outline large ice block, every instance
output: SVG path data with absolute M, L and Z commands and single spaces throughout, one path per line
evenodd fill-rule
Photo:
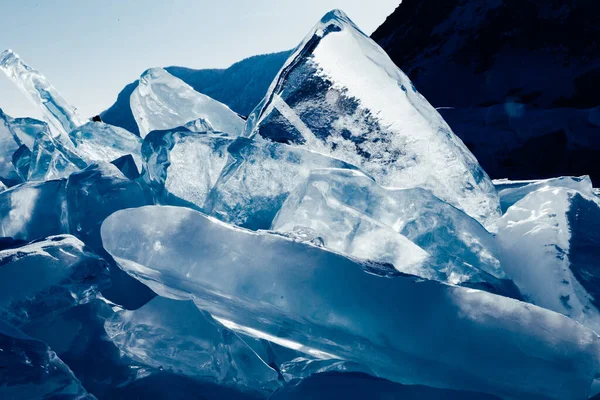
M 234 333 L 216 321 L 207 313 L 198 309 L 193 302 L 168 299 L 158 296 L 139 309 L 131 311 L 120 311 L 106 321 L 105 326 L 109 339 L 114 342 L 123 353 L 142 365 L 168 370 L 178 374 L 211 380 L 228 385 L 238 385 L 244 388 L 261 392 L 270 392 L 279 386 L 277 372 L 268 366 Z
M 561 177 L 535 181 L 526 181 L 522 182 L 516 181 L 495 181 L 495 185 L 497 189 L 501 204 L 502 212 L 506 212 L 511 206 L 532 192 L 545 187 L 557 187 L 568 188 L 576 190 L 589 197 L 593 197 L 594 195 L 592 184 L 590 177 L 586 175 L 579 177 Z
M 127 130 L 100 122 L 89 122 L 69 132 L 68 135 L 74 146 L 74 152 L 89 164 L 100 161 L 105 162 L 111 162 L 123 156 L 130 154 L 134 159 L 141 170 L 141 139 Z
M 600 333 L 600 317 L 598 297 L 599 292 L 596 285 L 600 276 L 597 265 L 600 245 L 600 239 L 596 233 L 597 228 L 600 224 L 600 201 L 569 187 L 578 182 L 566 177 L 562 181 L 567 187 L 545 185 L 536 185 L 532 188 L 526 186 L 511 193 L 515 195 L 521 192 L 529 193 L 512 205 L 498 222 L 498 239 L 503 248 L 502 263 L 507 273 L 530 302 L 545 308 L 559 312 L 576 320 Z M 552 182 L 558 185 L 560 181 Z
M 462 141 L 457 137 L 439 114 L 415 88 L 407 77 L 377 44 L 357 28 L 342 11 L 336 10 L 325 15 L 294 51 L 273 82 L 267 94 L 248 119 L 244 135 L 250 137 L 258 135 L 280 142 L 291 143 L 336 157 L 359 167 L 377 180 L 380 185 L 398 188 L 422 187 L 431 191 L 439 198 L 461 209 L 482 223 L 499 216 L 499 201 L 491 181 Z
M 29 118 L 12 118 L 5 114 L 0 108 L 0 177 L 8 186 L 12 186 L 28 178 L 25 174 L 24 178 L 12 163 L 13 155 L 22 147 L 32 149 L 35 137 L 42 132 L 49 133 L 48 125 L 41 121 Z
M 66 179 L 43 182 L 30 182 L 19 185 L 0 193 L 0 236 L 29 241 L 63 233 L 69 233 L 68 227 L 66 203 Z
M 0 251 L 0 320 L 6 321 L 16 326 L 20 326 L 37 318 L 87 302 L 94 298 L 99 291 L 109 286 L 108 264 L 85 247 L 84 243 L 70 235 L 48 237 L 47 239 L 20 247 Z
M 374 268 L 320 248 L 266 233 L 252 232 L 229 225 L 190 209 L 165 206 L 152 206 L 118 211 L 105 220 L 102 226 L 103 246 L 128 273 L 147 284 L 158 294 L 177 299 L 193 299 L 199 307 L 221 320 L 227 320 L 255 334 L 308 353 L 327 355 L 364 364 L 379 376 L 399 382 L 480 391 L 508 398 L 578 399 L 587 397 L 591 383 L 599 368 L 600 347 L 598 336 L 590 330 L 562 315 L 522 302 L 480 291 L 402 276 L 383 267 Z
M 51 399 L 94 400 L 93 396 L 89 395 L 71 371 L 45 343 L 34 339 L 0 320 L 0 372 L 0 398 L 16 400 Z
M 38 134 L 34 143 L 30 160 L 28 176 L 28 181 L 42 181 L 58 179 L 67 177 L 71 174 L 87 167 L 87 163 L 73 151 L 72 144 L 69 139 L 62 136 L 51 137 L 47 132 L 42 132 Z
M 324 169 L 312 171 L 304 183 L 298 186 L 285 202 L 273 222 L 272 229 L 281 232 L 292 232 L 304 229 L 323 240 L 325 246 L 334 250 L 356 256 L 391 263 L 403 272 L 450 283 L 483 288 L 497 293 L 515 295 L 514 285 L 508 283 L 499 261 L 494 238 L 477 221 L 423 189 L 387 189 L 380 186 L 371 178 L 356 170 Z M 421 261 L 407 265 L 412 255 L 418 256 L 420 252 L 412 252 L 397 246 L 390 246 L 387 239 L 392 234 L 410 240 L 429 254 L 430 259 L 416 258 Z
M 228 148 L 230 159 L 207 198 L 204 208 L 207 212 L 227 222 L 252 229 L 269 229 L 272 220 L 291 191 L 302 182 L 312 170 L 322 168 L 342 168 L 355 169 L 355 167 L 340 160 L 301 148 L 263 140 L 254 141 L 244 138 L 238 138 Z
M 78 237 L 97 252 L 103 251 L 99 234 L 100 225 L 107 216 L 120 209 L 137 207 L 152 204 L 152 197 L 148 190 L 141 182 L 128 179 L 111 163 L 99 163 L 72 174 L 68 179 L 61 179 L 42 182 L 28 182 L 11 188 L 0 193 L 0 236 L 29 241 L 44 238 L 48 236 L 66 233 L 70 233 Z
M 186 128 L 179 128 L 171 130 L 153 132 L 145 137 L 143 142 L 144 180 L 151 185 L 160 198 L 165 198 L 164 190 L 182 199 L 202 208 L 211 189 L 216 182 L 229 157 L 227 149 L 234 139 L 210 134 L 199 134 L 191 132 Z
M 0 68 L 19 88 L 33 104 L 41 108 L 45 119 L 50 125 L 55 136 L 60 134 L 65 135 L 84 123 L 77 113 L 75 108 L 66 101 L 41 73 L 24 63 L 22 59 L 16 54 L 9 49 L 0 54 Z
M 139 128 L 141 138 L 145 137 L 150 131 L 173 129 L 202 118 L 205 122 L 200 124 L 204 129 L 210 126 L 212 130 L 226 133 L 232 136 L 238 136 L 242 132 L 244 125 L 244 120 L 227 106 L 203 94 L 197 92 L 190 86 L 161 68 L 153 68 L 146 71 L 140 78 L 138 86 L 131 95 L 130 100 L 131 110 Z M 192 127 L 197 125 L 193 122 Z
M 0 108 L 0 178 L 7 184 L 11 186 L 21 181 L 21 179 L 13 167 L 12 162 L 12 156 L 14 153 L 21 145 L 13 133 L 8 120 L 9 117 L 4 114 Z

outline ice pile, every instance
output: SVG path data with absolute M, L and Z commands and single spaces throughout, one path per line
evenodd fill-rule
M 459 138 L 455 136 L 439 114 L 417 91 L 408 78 L 377 44 L 360 31 L 346 15 L 339 11 L 333 11 L 323 17 L 292 54 L 272 84 L 263 102 L 250 116 L 244 134 L 249 137 L 260 136 L 281 142 L 292 143 L 339 158 L 360 167 L 382 185 L 405 188 L 420 187 L 430 190 L 434 195 L 459 208 L 482 223 L 499 215 L 498 200 L 491 182 L 476 160 Z
M 84 121 L 48 81 L 9 50 L 0 56 L 0 66 L 44 112 L 45 122 L 0 114 L 0 398 L 189 398 L 200 393 L 206 398 L 315 398 L 325 393 L 406 398 L 525 399 L 587 399 L 600 368 L 600 201 L 588 177 L 565 177 L 540 181 L 492 183 L 475 158 L 391 60 L 339 10 L 326 15 L 295 50 L 248 121 L 158 67 L 146 71 L 129 100 L 142 137 L 101 121 Z

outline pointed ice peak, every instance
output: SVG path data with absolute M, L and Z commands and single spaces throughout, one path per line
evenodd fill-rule
M 211 126 L 215 131 L 224 132 L 232 136 L 239 136 L 243 129 L 244 121 L 240 116 L 224 104 L 196 91 L 182 80 L 172 75 L 162 68 L 151 68 L 144 72 L 140 78 L 139 85 L 131 95 L 130 100 L 131 109 L 140 131 L 140 137 L 144 137 L 150 132 L 156 130 L 166 130 L 183 126 L 190 122 L 201 119 L 204 121 L 203 126 Z
M 55 136 L 61 134 L 65 135 L 71 131 L 84 123 L 77 113 L 76 109 L 65 100 L 40 72 L 25 64 L 21 58 L 15 53 L 9 49 L 0 54 L 0 68 L 19 88 L 28 98 L 33 104 L 41 108 L 45 119 L 50 125 Z
M 357 166 L 375 179 L 381 186 L 405 189 L 419 187 L 430 191 L 439 198 L 462 210 L 485 225 L 499 216 L 499 200 L 491 181 L 462 141 L 457 137 L 439 114 L 415 88 L 408 77 L 397 67 L 381 47 L 367 36 L 341 11 L 334 10 L 323 17 L 294 51 L 276 77 L 263 100 L 248 118 L 244 132 L 245 137 L 261 136 L 279 142 L 293 144 L 337 158 Z
M 352 26 L 354 29 L 360 30 L 347 15 L 345 12 L 339 9 L 334 9 L 325 14 L 317 24 L 314 29 L 316 32 L 320 28 L 331 26 L 337 26 L 342 28 L 346 25 Z

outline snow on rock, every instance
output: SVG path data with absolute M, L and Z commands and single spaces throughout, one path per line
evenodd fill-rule
M 396 66 L 379 46 L 360 31 L 343 12 L 336 10 L 325 15 L 292 54 L 272 84 L 265 98 L 248 119 L 244 135 L 250 137 L 258 135 L 280 142 L 291 143 L 336 157 L 358 166 L 376 179 L 379 184 L 398 188 L 422 187 L 429 190 L 439 198 L 461 209 L 482 223 L 499 216 L 499 202 L 491 181 L 461 140 L 457 138 L 436 110 L 419 94 L 406 75 Z

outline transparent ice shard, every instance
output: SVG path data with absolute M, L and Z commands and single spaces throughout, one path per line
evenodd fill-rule
M 84 243 L 71 235 L 50 236 L 46 239 L 23 246 L 0 251 L 0 320 L 6 321 L 15 326 L 19 326 L 49 314 L 61 311 L 89 301 L 96 296 L 98 292 L 109 285 L 108 265 L 105 261 L 85 247 Z
M 141 168 L 141 139 L 127 130 L 100 122 L 89 122 L 68 133 L 68 135 L 73 145 L 73 151 L 89 164 L 96 162 L 111 162 L 121 157 L 129 154 L 133 157 L 140 170 Z
M 312 170 L 322 168 L 344 168 L 355 169 L 355 167 L 343 161 L 301 148 L 263 140 L 254 141 L 244 138 L 237 138 L 228 148 L 230 158 L 209 195 L 204 208 L 209 213 L 225 221 L 251 229 L 269 229 L 272 220 L 291 191 L 304 180 Z
M 281 232 L 292 232 L 304 229 L 312 231 L 315 237 L 320 237 L 326 247 L 355 256 L 393 264 L 399 271 L 454 284 L 478 287 L 505 295 L 517 295 L 514 285 L 509 283 L 499 261 L 494 238 L 474 219 L 423 189 L 389 189 L 381 187 L 371 178 L 356 170 L 324 169 L 312 171 L 304 183 L 298 186 L 285 202 L 273 222 L 272 229 Z M 389 241 L 383 238 L 398 237 L 414 242 L 413 249 L 390 245 Z
M 482 223 L 499 216 L 499 202 L 492 183 L 475 158 L 432 106 L 417 91 L 408 78 L 376 43 L 358 29 L 342 11 L 336 10 L 325 15 L 294 51 L 273 82 L 264 100 L 253 112 L 248 119 L 244 133 L 248 137 L 259 135 L 278 142 L 291 143 L 341 159 L 357 166 L 370 175 L 381 185 L 398 188 L 423 187 L 441 199 L 461 209 Z
M 40 107 L 46 120 L 50 125 L 55 136 L 61 134 L 65 135 L 84 123 L 77 113 L 75 108 L 69 104 L 41 73 L 24 63 L 22 59 L 16 54 L 9 49 L 0 54 L 0 68 L 19 88 L 28 98 L 33 104 Z
M 118 312 L 106 321 L 105 326 L 109 339 L 114 342 L 123 353 L 142 365 L 165 370 L 178 374 L 215 381 L 222 384 L 241 386 L 246 389 L 262 392 L 270 392 L 279 386 L 277 372 L 268 366 L 234 333 L 216 321 L 207 313 L 198 309 L 193 302 L 168 299 L 158 296 L 137 310 Z
M 138 125 L 142 139 L 151 131 L 172 129 L 191 123 L 188 127 L 205 132 L 209 129 L 219 132 L 223 132 L 233 136 L 238 136 L 242 132 L 244 125 L 244 120 L 227 106 L 203 94 L 197 92 L 190 86 L 161 68 L 153 68 L 148 70 L 140 77 L 139 84 L 130 97 L 130 104 L 133 115 Z
M 0 193 L 0 236 L 29 241 L 69 232 L 68 228 L 66 204 L 66 180 L 53 180 L 55 181 L 25 183 L 11 188 Z
M 9 117 L 3 113 L 0 108 L 0 177 L 11 186 L 21 181 L 21 179 L 13 167 L 12 162 L 12 154 L 18 149 L 21 144 L 18 138 L 14 135 L 9 123 Z
M 12 155 L 12 164 L 15 170 L 22 181 L 27 181 L 29 175 L 29 171 L 31 162 L 31 152 L 29 148 L 25 145 L 21 145 Z
M 33 146 L 30 162 L 28 176 L 28 181 L 42 181 L 58 179 L 67 177 L 71 174 L 87 167 L 87 163 L 70 149 L 72 143 L 66 138 L 59 136 L 53 137 L 45 132 L 41 132 L 37 136 Z
M 19 400 L 40 399 L 54 399 L 95 400 L 93 396 L 89 395 L 71 371 L 46 344 L 30 337 L 0 320 L 0 368 L 2 372 L 0 376 L 0 398 Z
M 593 379 L 599 369 L 600 346 L 598 336 L 590 330 L 562 315 L 511 299 L 476 290 L 395 275 L 384 269 L 374 269 L 323 249 L 270 234 L 252 232 L 229 225 L 190 209 L 165 206 L 152 206 L 119 211 L 107 218 L 102 225 L 103 245 L 125 271 L 147 284 L 160 295 L 177 299 L 190 299 L 220 320 L 228 320 L 245 330 L 307 353 L 326 354 L 365 365 L 379 376 L 398 382 L 485 392 L 503 397 L 569 399 L 586 398 Z
M 199 134 L 191 132 L 185 127 L 172 130 L 162 131 L 155 131 L 145 137 L 143 145 L 144 175 L 144 180 L 150 184 L 160 198 L 164 198 L 166 191 L 182 199 L 202 208 L 211 189 L 216 182 L 229 157 L 227 149 L 234 139 L 210 134 Z

